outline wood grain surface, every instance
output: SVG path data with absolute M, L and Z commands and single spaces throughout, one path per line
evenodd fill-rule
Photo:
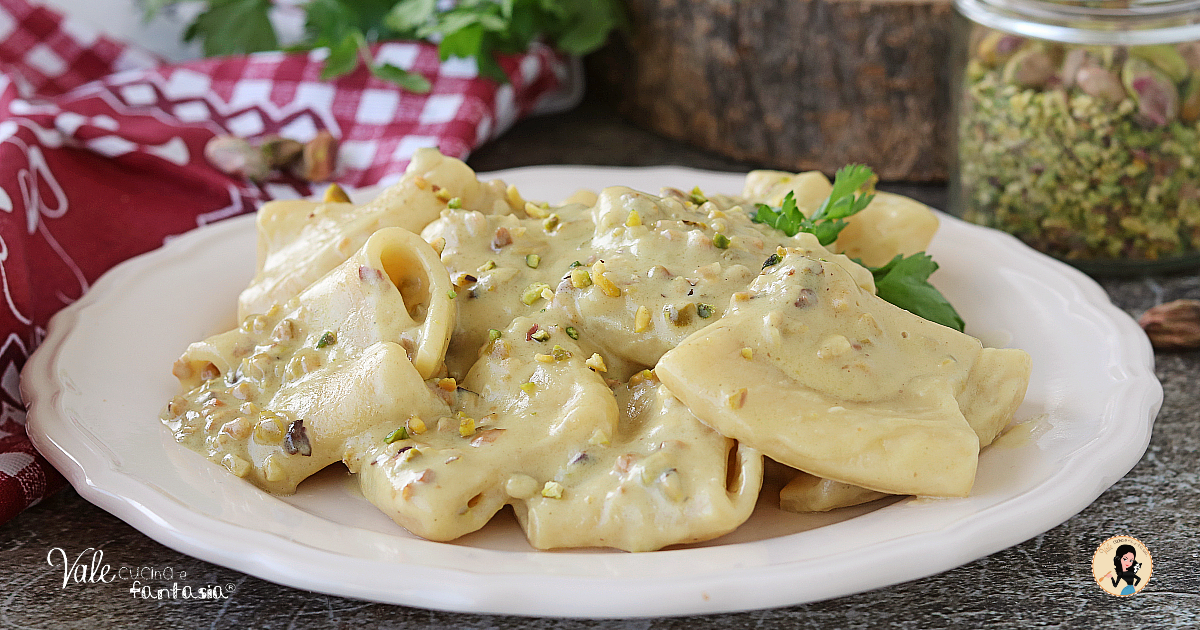
M 884 180 L 941 181 L 946 178 L 950 144 L 949 57 L 953 8 L 950 0 L 628 0 L 633 28 L 589 60 L 589 75 L 629 121 L 655 132 L 739 160 L 750 160 L 789 170 L 832 170 L 851 161 L 869 164 Z

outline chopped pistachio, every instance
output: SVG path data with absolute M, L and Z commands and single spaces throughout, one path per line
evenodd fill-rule
M 744 404 L 748 393 L 746 388 L 741 388 L 728 396 L 727 401 L 728 406 L 732 409 L 740 409 Z
M 447 208 L 452 209 L 462 209 L 462 201 L 460 197 L 453 197 L 447 201 Z
M 489 342 L 497 340 L 501 338 L 502 334 L 500 330 L 496 329 L 489 329 L 488 334 Z
M 715 309 L 713 305 L 702 303 L 698 303 L 696 307 L 698 316 L 705 319 L 710 318 L 713 314 Z
M 569 351 L 565 350 L 562 346 L 556 344 L 552 349 L 552 355 L 555 360 L 565 360 L 571 357 L 572 355 Z
M 591 275 L 592 282 L 607 296 L 612 297 L 620 297 L 621 293 L 620 288 L 605 275 L 603 262 L 598 262 L 593 265 L 590 276 Z
M 455 290 L 451 289 L 452 290 L 448 290 L 446 294 L 449 299 L 452 300 L 456 299 L 457 295 L 457 293 Z
M 527 382 L 520 385 L 520 389 L 527 394 L 531 395 L 535 392 L 537 387 L 535 382 Z
M 585 269 L 579 268 L 571 269 L 570 276 L 571 283 L 574 288 L 581 289 L 592 285 L 592 281 L 590 273 Z
M 348 195 L 343 188 L 336 183 L 331 183 L 324 192 L 323 201 L 327 203 L 333 202 L 344 203 L 348 203 L 351 201 Z
M 541 257 L 537 254 L 528 254 L 525 259 L 525 262 L 528 267 L 535 269 L 540 265 Z
M 598 353 L 593 353 L 585 362 L 585 366 L 597 372 L 606 372 L 607 370 L 604 360 Z
M 651 321 L 649 310 L 643 305 L 638 307 L 635 316 L 634 332 L 639 333 L 649 330 Z
M 559 226 L 560 222 L 560 218 L 558 214 L 552 214 L 543 221 L 542 225 L 544 230 L 548 232 L 552 231 Z
M 764 270 L 768 267 L 776 265 L 780 263 L 782 259 L 778 253 L 773 253 L 763 262 L 762 269 Z
M 531 305 L 539 299 L 543 298 L 543 291 L 551 288 L 548 284 L 540 282 L 535 282 L 530 285 L 523 291 L 521 299 L 522 302 L 527 305 Z
M 489 260 L 478 268 L 477 271 L 481 273 L 491 270 L 496 268 L 496 264 L 493 260 Z
M 325 331 L 317 341 L 315 346 L 318 350 L 334 344 L 337 342 L 337 336 L 335 332 L 330 330 L 331 331 Z
M 527 215 L 531 218 L 543 219 L 549 217 L 548 204 L 537 204 L 533 202 L 526 202 L 524 209 Z
M 538 329 L 529 335 L 530 339 L 536 341 L 540 342 L 544 342 L 549 340 L 551 336 L 550 332 L 544 329 Z
M 394 442 L 409 439 L 409 435 L 406 427 L 403 426 L 396 429 L 385 437 L 383 441 L 387 444 L 390 444 Z
M 579 335 L 578 331 L 573 327 L 569 326 L 565 328 L 566 334 L 571 338 L 575 340 L 579 340 Z
M 542 497 L 558 499 L 562 498 L 564 487 L 556 481 L 547 481 L 541 492 Z
M 574 268 L 582 266 L 582 263 L 577 260 L 570 263 L 569 268 Z
M 715 233 L 712 240 L 714 246 L 720 249 L 727 249 L 730 245 L 730 239 L 726 235 L 719 233 Z
M 697 205 L 702 205 L 708 201 L 707 197 L 702 192 L 699 186 L 695 186 L 690 193 L 688 199 L 691 202 Z

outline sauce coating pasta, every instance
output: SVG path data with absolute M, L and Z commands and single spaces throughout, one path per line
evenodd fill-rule
M 178 441 L 268 492 L 289 494 L 307 477 L 340 460 L 357 476 L 365 497 L 400 525 L 427 539 L 450 540 L 479 529 L 508 504 L 536 548 L 600 546 L 640 552 L 711 539 L 732 531 L 748 518 L 761 490 L 765 455 L 795 470 L 781 500 L 785 510 L 827 510 L 891 494 L 965 497 L 973 482 L 979 452 L 1007 425 L 1024 396 L 1031 366 L 1024 351 L 985 348 L 974 338 L 916 316 L 875 297 L 873 274 L 843 253 L 871 263 L 925 250 L 938 222 L 931 210 L 903 197 L 880 194 L 828 249 L 809 234 L 787 235 L 751 221 L 753 202 L 777 203 L 788 192 L 810 214 L 830 191 L 821 174 L 751 173 L 741 197 L 665 192 L 661 197 L 619 186 L 577 195 L 558 206 L 532 202 L 501 182 L 480 182 L 466 165 L 428 149 L 417 153 L 401 181 L 366 205 L 304 201 L 272 202 L 258 212 L 259 247 L 256 278 L 239 299 L 239 328 L 190 345 L 173 369 L 184 391 L 167 405 L 161 418 Z

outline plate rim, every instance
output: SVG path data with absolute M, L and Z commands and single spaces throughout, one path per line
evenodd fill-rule
M 611 602 L 613 592 L 640 602 L 622 611 L 575 601 L 548 601 L 532 608 L 491 574 L 423 566 L 424 573 L 441 574 L 469 587 L 485 581 L 490 592 L 471 595 L 435 593 L 416 587 L 367 588 L 360 585 L 337 585 L 310 575 L 311 557 L 332 562 L 347 560 L 347 556 L 309 547 L 294 560 L 281 559 L 254 545 L 262 532 L 249 536 L 236 525 L 189 510 L 170 497 L 159 497 L 147 487 L 120 490 L 122 475 L 76 436 L 56 434 L 48 419 L 61 413 L 62 385 L 56 380 L 59 353 L 88 311 L 113 295 L 125 284 L 136 281 L 136 271 L 160 259 L 173 258 L 209 240 L 242 229 L 255 218 L 251 213 L 201 227 L 172 239 L 160 248 L 120 263 L 102 276 L 82 298 L 53 316 L 43 342 L 30 358 L 21 376 L 21 391 L 28 410 L 28 432 L 38 450 L 57 467 L 84 498 L 118 517 L 153 539 L 182 553 L 288 586 L 347 597 L 456 612 L 594 618 L 668 616 L 742 611 L 815 601 L 895 584 L 945 571 L 1032 538 L 1077 514 L 1133 467 L 1145 452 L 1162 398 L 1162 388 L 1153 371 L 1153 354 L 1148 341 L 1129 315 L 1114 306 L 1099 284 L 1074 268 L 1032 250 L 1010 235 L 968 223 L 939 212 L 939 219 L 983 238 L 1002 242 L 1025 262 L 1051 270 L 1074 295 L 1070 303 L 1111 325 L 1128 374 L 1112 398 L 1121 403 L 1112 413 L 1140 420 L 1116 424 L 1119 435 L 1107 435 L 1099 445 L 1099 475 L 1069 477 L 1074 483 L 1063 483 L 1064 466 L 1025 493 L 1054 486 L 1054 495 L 1037 497 L 1042 508 L 1056 514 L 1051 525 L 1019 525 L 981 537 L 978 529 L 996 528 L 977 519 L 961 519 L 916 537 L 935 535 L 964 544 L 946 544 L 918 571 L 904 565 L 904 554 L 886 548 L 869 561 L 873 574 L 850 591 L 822 584 L 800 597 L 789 588 L 775 593 L 764 587 L 792 575 L 795 563 L 725 570 L 716 575 L 699 575 L 665 584 L 655 578 L 656 601 L 646 601 L 644 579 L 571 577 L 610 590 L 604 599 Z M 614 167 L 554 165 L 523 167 L 479 174 L 480 179 L 574 174 L 585 178 L 664 174 L 740 181 L 744 174 L 672 166 Z M 231 529 L 244 535 L 234 546 L 213 548 L 211 537 Z M 744 595 L 751 582 L 758 592 L 740 599 L 728 596 L 729 587 Z M 544 585 L 561 577 L 522 575 Z M 1071 460 L 1101 436 L 1095 436 L 1072 452 Z M 845 558 L 846 563 L 864 562 L 863 558 Z M 653 553 L 672 554 L 691 550 L 669 550 Z M 155 498 L 163 498 L 168 505 L 155 505 Z M 709 585 L 707 594 L 698 582 Z

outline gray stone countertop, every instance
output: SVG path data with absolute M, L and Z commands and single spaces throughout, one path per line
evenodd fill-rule
M 723 615 L 629 620 L 578 620 L 459 614 L 377 604 L 312 593 L 271 583 L 186 556 L 155 542 L 67 489 L 0 527 L 0 628 L 195 628 L 230 629 L 355 628 L 601 628 L 628 629 L 789 627 L 794 628 L 1099 628 L 1200 628 L 1200 363 L 1200 352 L 1156 354 L 1156 372 L 1166 392 L 1147 453 L 1132 470 L 1077 516 L 1031 540 L 945 573 L 882 589 L 807 605 Z M 535 164 L 680 165 L 741 172 L 755 166 L 718 158 L 624 125 L 605 105 L 589 102 L 573 112 L 526 121 L 473 156 L 469 163 L 480 171 Z M 62 586 L 62 569 L 49 566 L 47 555 L 57 546 L 74 556 L 89 547 L 103 550 L 109 564 L 174 568 L 201 584 L 236 584 L 234 596 L 218 602 L 136 600 L 119 583 Z M 1123 533 L 1141 539 L 1154 555 L 1154 574 L 1147 588 L 1135 597 L 1118 598 L 1102 593 L 1091 576 L 1090 561 L 1099 542 Z M 1114 303 L 1134 317 L 1156 303 L 1184 297 L 1200 298 L 1200 275 L 1103 281 Z M 885 187 L 944 208 L 945 189 L 934 185 Z

